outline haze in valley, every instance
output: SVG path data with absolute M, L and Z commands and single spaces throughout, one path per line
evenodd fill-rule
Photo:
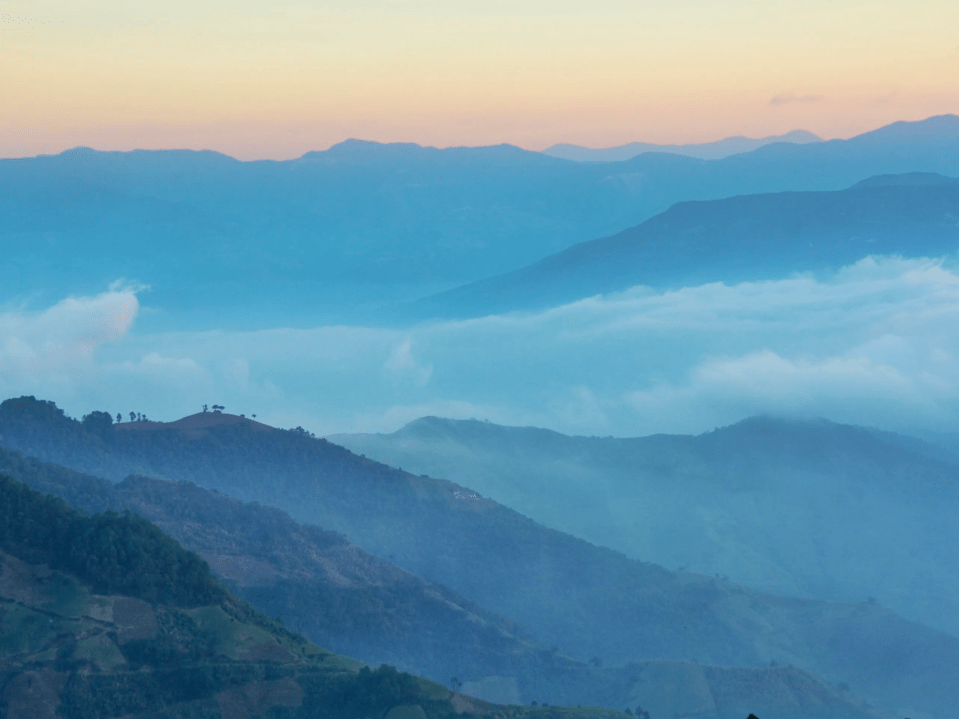
M 0 12 L 0 512 L 0 718 L 151 719 L 954 719 L 959 701 L 959 620 L 959 167 L 959 54 L 955 3 L 884 1 L 866 10 L 829 3 L 678 2 L 659 9 L 611 0 L 596 3 L 379 1 L 122 4 L 108 0 L 75 7 L 21 0 Z

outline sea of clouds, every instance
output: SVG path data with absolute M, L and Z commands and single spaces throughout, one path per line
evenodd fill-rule
M 342 326 L 238 332 L 218 331 L 149 334 L 136 331 L 142 288 L 117 284 L 96 297 L 68 298 L 39 312 L 11 306 L 0 312 L 0 396 L 32 395 L 52 400 L 76 417 L 93 410 L 145 413 L 150 419 L 170 421 L 214 403 L 280 427 L 301 426 L 318 434 L 393 430 L 422 415 L 485 419 L 502 424 L 542 426 L 574 434 L 634 436 L 660 432 L 699 433 L 760 413 L 813 416 L 907 432 L 949 430 L 959 418 L 959 274 L 933 259 L 867 258 L 827 278 L 802 277 L 729 286 L 717 283 L 662 293 L 639 287 L 618 295 L 592 298 L 539 313 L 428 323 L 400 329 Z

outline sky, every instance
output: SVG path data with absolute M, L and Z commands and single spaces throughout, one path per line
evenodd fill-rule
M 242 159 L 289 158 L 353 137 L 385 142 L 402 141 L 438 146 L 512 143 L 535 151 L 563 141 L 600 148 L 635 141 L 678 144 L 711 141 L 732 135 L 763 136 L 804 128 L 826 138 L 847 137 L 893 122 L 959 111 L 959 4 L 951 0 L 726 0 L 678 0 L 668 3 L 628 0 L 537 0 L 526 2 L 499 0 L 209 0 L 0 0 L 0 157 L 23 157 L 87 145 L 104 150 L 179 148 L 214 149 Z
M 539 313 L 427 324 L 401 329 L 342 326 L 238 332 L 224 331 L 145 333 L 135 331 L 140 305 L 137 288 L 118 284 L 98 296 L 69 298 L 38 310 L 8 308 L 0 314 L 0 397 L 30 394 L 54 401 L 76 418 L 95 409 L 116 413 L 141 412 L 153 420 L 172 421 L 214 403 L 283 428 L 301 426 L 320 435 L 356 431 L 390 432 L 423 415 L 485 419 L 501 424 L 545 427 L 572 434 L 638 436 L 661 432 L 700 433 L 759 414 L 811 417 L 919 434 L 959 424 L 959 273 L 935 260 L 868 257 L 823 279 L 804 276 L 735 285 L 711 284 L 662 293 L 639 287 L 618 295 L 596 297 Z

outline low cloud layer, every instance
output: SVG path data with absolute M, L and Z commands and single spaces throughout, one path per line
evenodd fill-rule
M 0 316 L 0 391 L 6 396 L 28 393 L 52 399 L 76 416 L 96 408 L 116 412 L 140 411 L 155 419 L 172 420 L 214 403 L 283 427 L 301 425 L 319 434 L 349 431 L 392 431 L 411 419 L 428 414 L 543 426 L 571 433 L 626 436 L 662 432 L 697 433 L 759 413 L 798 414 L 905 431 L 935 429 L 959 420 L 959 276 L 935 261 L 868 258 L 824 280 L 804 277 L 731 286 L 713 284 L 660 294 L 641 287 L 615 296 L 593 298 L 538 314 L 439 323 L 398 330 L 345 327 L 141 335 L 131 328 L 137 309 L 135 292 L 118 290 L 91 298 L 70 299 L 39 313 L 8 312 Z
M 5 385 L 68 379 L 90 371 L 95 350 L 101 345 L 121 339 L 131 328 L 139 307 L 135 290 L 118 288 L 91 298 L 68 298 L 41 312 L 27 312 L 15 310 L 0 313 L 0 377 Z

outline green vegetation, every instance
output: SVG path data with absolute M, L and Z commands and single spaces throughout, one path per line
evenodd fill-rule
M 264 716 L 274 719 L 339 719 L 382 718 L 396 708 L 411 707 L 422 719 L 452 719 L 456 714 L 444 687 L 386 666 L 373 670 L 352 659 L 333 655 L 250 608 L 217 583 L 206 564 L 143 518 L 109 512 L 88 517 L 75 511 L 60 499 L 39 493 L 10 478 L 0 475 L 0 670 L 0 719 L 6 719 L 14 708 L 48 701 L 64 719 L 201 719 Z
M 234 423 L 187 431 L 172 427 L 127 428 L 116 424 L 100 437 L 47 403 L 23 397 L 0 404 L 0 431 L 5 445 L 86 471 L 121 479 L 133 473 L 190 480 L 237 497 L 285 507 L 302 521 L 334 527 L 394 564 L 448 585 L 474 599 L 453 612 L 433 614 L 436 602 L 407 582 L 370 587 L 359 571 L 355 591 L 346 592 L 324 580 L 325 573 L 301 563 L 302 557 L 351 551 L 337 534 L 298 524 L 268 506 L 248 504 L 184 483 L 128 478 L 118 486 L 9 452 L 0 453 L 0 467 L 91 512 L 136 507 L 206 556 L 232 556 L 268 571 L 245 577 L 242 590 L 266 612 L 300 624 L 292 606 L 315 618 L 301 625 L 321 644 L 350 626 L 357 651 L 339 644 L 336 650 L 407 668 L 424 657 L 462 657 L 462 664 L 428 673 L 439 680 L 455 675 L 474 683 L 487 676 L 517 681 L 492 694 L 564 704 L 629 705 L 640 686 L 656 692 L 644 676 L 647 663 L 627 664 L 629 655 L 681 660 L 693 656 L 727 666 L 756 663 L 756 631 L 751 623 L 760 618 L 802 631 L 781 632 L 783 656 L 800 656 L 829 638 L 830 654 L 809 658 L 858 688 L 882 675 L 885 687 L 903 687 L 901 664 L 890 675 L 876 662 L 885 656 L 923 657 L 923 690 L 899 692 L 926 706 L 955 706 L 948 674 L 956 644 L 908 626 L 885 611 L 841 608 L 838 618 L 817 624 L 825 609 L 799 601 L 785 605 L 708 578 L 674 574 L 544 528 L 508 509 L 470 494 L 465 502 L 458 486 L 394 470 L 320 440 L 250 424 Z M 870 714 L 825 682 L 792 669 L 784 679 L 767 667 L 754 676 L 723 668 L 704 678 L 737 713 L 741 707 L 784 718 L 809 715 L 788 710 L 818 696 L 835 716 L 860 719 Z M 511 651 L 524 633 L 499 623 L 477 604 L 514 617 L 563 649 Z M 159 646 L 130 658 L 149 668 L 164 657 Z M 605 667 L 581 665 L 562 651 L 602 656 Z M 224 634 L 215 622 L 189 630 L 214 642 Z M 473 633 L 456 633 L 454 620 L 472 614 L 479 620 Z M 865 631 L 882 638 L 882 651 L 865 650 L 857 639 Z M 752 694 L 754 684 L 783 684 L 765 699 Z M 259 661 L 237 649 L 236 658 L 220 654 L 217 662 Z M 386 637 L 405 655 L 382 656 Z M 444 588 L 439 603 L 463 601 Z M 705 671 L 677 662 L 677 671 Z M 487 640 L 497 633 L 505 639 L 498 645 Z M 478 712 L 506 711 L 489 705 Z M 489 672 L 493 660 L 504 668 Z
M 252 609 L 216 582 L 206 564 L 142 517 L 111 512 L 86 516 L 55 497 L 42 494 L 0 474 L 0 576 L 8 575 L 0 589 L 0 697 L 0 719 L 7 719 L 9 707 L 46 698 L 64 719 L 228 719 L 261 715 L 273 719 L 452 719 L 457 715 L 446 687 L 385 665 L 375 670 L 351 658 L 334 655 Z M 618 719 L 621 713 L 609 710 L 484 706 L 481 711 L 466 711 L 496 719 Z M 340 536 L 329 535 L 334 545 L 343 544 Z
M 513 621 L 497 617 L 444 587 L 428 583 L 350 545 L 342 535 L 296 522 L 278 509 L 241 501 L 186 483 L 130 476 L 118 485 L 0 448 L 0 470 L 42 492 L 55 494 L 77 508 L 90 513 L 129 508 L 157 524 L 187 548 L 204 556 L 240 555 L 249 566 L 270 566 L 276 574 L 230 581 L 231 590 L 268 616 L 282 616 L 287 626 L 295 627 L 315 642 L 377 666 L 384 663 L 439 680 L 454 672 L 475 679 L 490 675 L 523 677 L 540 673 L 542 647 Z M 561 695 L 548 686 L 536 685 L 536 696 L 557 700 Z M 346 584 L 329 580 L 330 567 L 352 579 Z M 237 565 L 233 564 L 229 575 L 236 580 Z
M 205 562 L 193 553 L 187 552 L 150 522 L 127 512 L 122 515 L 112 512 L 87 517 L 75 511 L 61 500 L 50 495 L 44 496 L 5 476 L 0 476 L 0 545 L 12 547 L 14 554 L 23 555 L 36 563 L 45 563 L 54 569 L 67 570 L 100 594 L 126 594 L 146 601 L 183 606 L 197 606 L 227 600 L 227 593 L 216 581 Z

